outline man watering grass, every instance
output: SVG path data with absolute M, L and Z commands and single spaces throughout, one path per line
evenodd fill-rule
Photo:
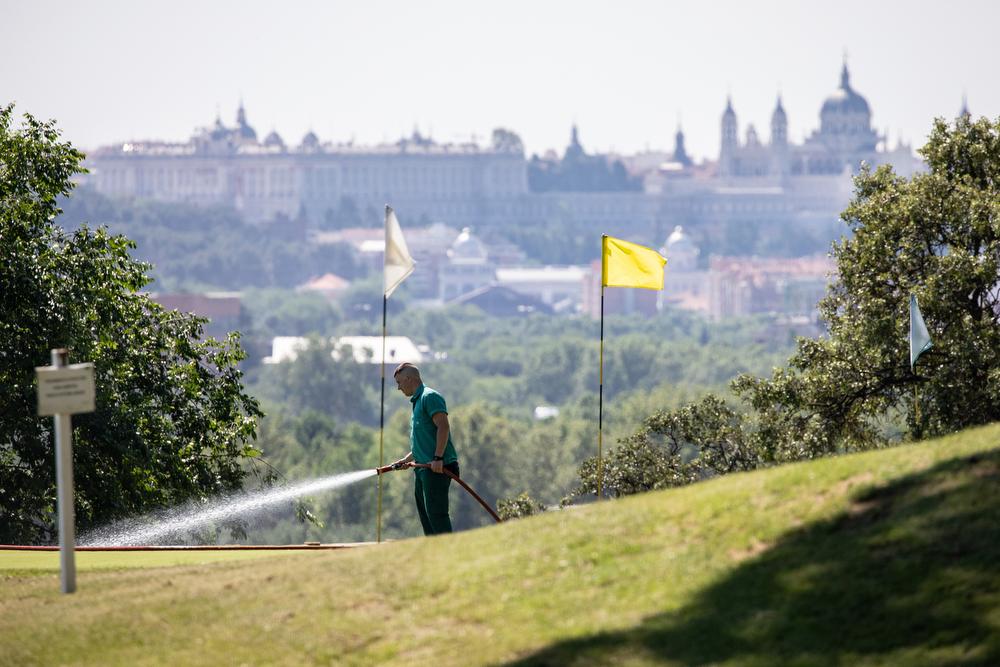
M 415 499 L 419 516 L 425 535 L 432 535 L 452 532 L 448 496 L 451 478 L 442 471 L 446 469 L 458 477 L 459 473 L 458 457 L 450 436 L 450 428 L 445 398 L 435 390 L 424 385 L 417 367 L 409 363 L 402 363 L 395 369 L 394 374 L 398 389 L 409 398 L 412 405 L 410 425 L 410 454 L 392 464 L 395 468 L 413 462 L 420 464 L 429 464 L 431 468 L 415 468 Z

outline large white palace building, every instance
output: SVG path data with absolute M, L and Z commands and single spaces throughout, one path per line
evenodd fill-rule
M 417 134 L 392 144 L 369 146 L 323 142 L 311 131 L 293 146 L 273 131 L 260 141 L 241 104 L 233 128 L 218 120 L 183 144 L 148 141 L 105 146 L 88 154 L 89 183 L 105 195 L 234 207 L 249 221 L 261 223 L 304 216 L 318 221 L 348 200 L 361 211 L 379 211 L 389 201 L 411 221 L 423 218 L 457 227 L 472 225 L 480 229 L 503 223 L 542 224 L 557 217 L 613 234 L 644 229 L 657 236 L 679 224 L 755 221 L 804 224 L 832 222 L 850 198 L 850 176 L 864 161 L 876 165 L 888 162 L 905 175 L 920 167 L 909 146 L 886 147 L 886 140 L 872 128 L 869 103 L 852 88 L 846 63 L 837 88 L 821 105 L 819 127 L 801 145 L 788 142 L 788 120 L 779 98 L 772 116 L 767 142 L 749 125 L 741 138 L 734 105 L 728 100 L 721 122 L 721 149 L 717 160 L 695 165 L 687 156 L 680 130 L 674 154 L 621 156 L 624 165 L 644 183 L 641 191 L 589 192 L 534 192 L 529 186 L 529 162 L 518 142 L 441 144 Z

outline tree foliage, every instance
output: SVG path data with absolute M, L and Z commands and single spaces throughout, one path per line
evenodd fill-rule
M 524 152 L 524 146 L 521 137 L 512 131 L 507 129 L 498 127 L 493 130 L 491 137 L 491 142 L 492 148 L 496 151 L 514 153 L 522 156 Z
M 718 475 L 756 468 L 760 462 L 758 444 L 743 426 L 741 417 L 720 398 L 710 394 L 698 402 L 670 411 L 657 412 L 646 420 L 638 431 L 620 444 L 603 463 L 599 472 L 597 456 L 586 460 L 580 468 L 580 485 L 576 495 L 596 494 L 598 478 L 602 474 L 602 485 L 610 496 L 626 495 L 673 486 L 679 486 Z
M 49 364 L 49 349 L 69 347 L 73 361 L 92 361 L 96 369 L 96 412 L 73 417 L 77 525 L 82 529 L 188 499 L 240 488 L 249 469 L 245 464 L 257 454 L 251 443 L 260 413 L 256 401 L 244 392 L 237 364 L 244 356 L 235 335 L 225 341 L 201 340 L 203 320 L 163 309 L 138 291 L 148 283 L 147 265 L 134 261 L 128 253 L 135 247 L 128 239 L 84 226 L 70 233 L 55 224 L 59 198 L 70 194 L 73 176 L 81 172 L 82 154 L 63 141 L 52 122 L 41 122 L 28 115 L 16 126 L 11 105 L 0 110 L 0 339 L 5 347 L 0 353 L 0 543 L 35 543 L 52 541 L 55 529 L 55 473 L 52 419 L 37 417 L 34 367 Z
M 136 257 L 151 264 L 149 270 L 158 291 L 281 287 L 292 288 L 330 271 L 348 279 L 364 276 L 366 269 L 359 265 L 350 247 L 343 243 L 319 243 L 306 239 L 304 220 L 281 218 L 262 225 L 253 225 L 245 222 L 237 211 L 219 206 L 207 207 L 186 203 L 108 198 L 88 187 L 82 187 L 70 198 L 59 203 L 65 211 L 60 220 L 65 228 L 72 229 L 87 221 L 107 226 L 113 232 L 126 235 L 138 245 L 132 252 Z
M 939 119 L 921 152 L 929 169 L 906 180 L 895 174 L 890 166 L 863 170 L 855 180 L 855 196 L 841 217 L 852 233 L 832 248 L 838 272 L 819 308 L 829 334 L 819 339 L 801 339 L 788 363 L 765 379 L 741 374 L 731 386 L 745 406 L 736 413 L 710 396 L 682 409 L 657 412 L 645 421 L 644 427 L 609 457 L 609 484 L 630 492 L 773 463 L 886 445 L 899 437 L 919 438 L 947 433 L 1000 419 L 1000 121 L 962 117 L 950 126 Z M 908 344 L 910 294 L 916 295 L 934 345 L 911 371 Z M 594 487 L 594 463 L 580 469 L 585 491 Z M 681 442 L 690 447 L 691 461 L 683 461 Z
M 546 506 L 542 503 L 534 499 L 526 492 L 523 492 L 516 497 L 508 499 L 504 498 L 499 499 L 497 503 L 497 513 L 503 521 L 535 515 L 546 511 Z
M 805 443 L 810 454 L 879 445 L 887 440 L 886 422 L 899 413 L 906 415 L 905 431 L 916 438 L 949 432 L 1000 419 L 1000 176 L 1000 123 L 962 117 L 952 126 L 936 120 L 927 145 L 920 150 L 930 170 L 908 180 L 895 175 L 889 166 L 863 171 L 856 179 L 856 196 L 842 215 L 852 234 L 834 247 L 838 276 L 819 308 L 830 332 L 828 338 L 801 341 L 787 368 L 765 382 L 742 377 L 735 385 L 753 407 L 786 432 L 785 442 L 795 438 Z M 911 372 L 908 349 L 909 296 L 916 294 L 934 345 Z
M 335 353 L 330 339 L 312 337 L 304 348 L 298 351 L 295 359 L 261 367 L 255 388 L 262 398 L 285 404 L 289 412 L 296 414 L 309 410 L 326 413 L 336 419 L 352 420 L 367 425 L 378 424 L 379 388 L 379 368 L 377 364 L 360 363 L 355 360 L 353 349 L 347 345 Z M 392 387 L 391 377 L 388 384 Z

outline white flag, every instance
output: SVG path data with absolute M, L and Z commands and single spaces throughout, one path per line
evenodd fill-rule
M 912 373 L 916 362 L 920 355 L 932 347 L 932 343 L 927 329 L 918 306 L 916 296 L 911 294 L 910 305 L 910 332 L 909 336 L 910 348 L 911 370 Z
M 385 214 L 385 241 L 384 264 L 384 294 L 387 299 L 397 287 L 413 272 L 415 263 L 410 255 L 397 219 L 392 208 L 387 204 Z

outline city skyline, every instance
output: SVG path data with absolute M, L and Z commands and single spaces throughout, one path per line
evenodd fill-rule
M 955 117 L 966 94 L 973 115 L 1000 116 L 1000 93 L 992 83 L 992 64 L 1000 52 L 988 34 L 1000 13 L 991 3 L 959 2 L 943 13 L 936 4 L 843 2 L 833 5 L 781 2 L 695 4 L 631 2 L 608 11 L 599 3 L 514 3 L 497 8 L 438 1 L 417 7 L 384 1 L 358 6 L 311 3 L 279 8 L 263 3 L 96 3 L 85 7 L 55 2 L 4 2 L 4 13 L 13 18 L 0 26 L 0 75 L 7 100 L 39 117 L 56 119 L 68 140 L 85 149 L 128 140 L 186 141 L 194 128 L 208 126 L 218 114 L 230 125 L 241 100 L 259 134 L 275 129 L 292 145 L 311 129 L 325 142 L 388 143 L 417 129 L 439 141 L 487 140 L 493 127 L 505 127 L 522 136 L 529 154 L 564 149 L 574 123 L 587 151 L 632 153 L 644 150 L 671 150 L 678 123 L 685 131 L 688 151 L 698 159 L 718 157 L 720 118 L 730 96 L 743 133 L 749 123 L 767 139 L 768 121 L 779 93 L 789 118 L 789 139 L 799 142 L 818 126 L 820 104 L 836 88 L 845 51 L 855 88 L 872 103 L 874 129 L 919 148 L 934 116 Z

